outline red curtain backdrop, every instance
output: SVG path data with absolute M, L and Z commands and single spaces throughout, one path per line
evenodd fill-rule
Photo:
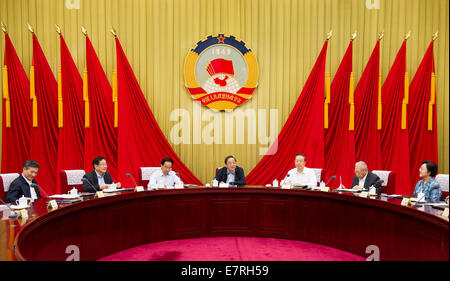
M 32 159 L 38 161 L 40 168 L 36 179 L 41 187 L 50 195 L 56 193 L 56 176 L 57 162 L 58 140 L 57 115 L 57 83 L 50 67 L 46 59 L 36 36 L 33 33 L 33 62 L 35 77 L 35 92 L 37 100 L 37 127 L 33 127 L 31 131 L 31 150 L 30 154 Z
M 307 156 L 306 166 L 312 168 L 324 168 L 324 111 L 325 69 L 327 45 L 328 41 L 325 41 L 324 45 L 305 85 L 289 117 L 276 140 L 267 153 L 247 177 L 247 185 L 260 185 L 271 184 L 274 179 L 282 180 L 286 175 L 289 169 L 295 168 L 294 159 L 295 154 L 302 153 Z
M 325 162 L 326 180 L 334 175 L 338 178 L 329 184 L 331 188 L 339 187 L 340 177 L 342 177 L 342 183 L 347 187 L 351 186 L 355 160 L 354 130 L 349 130 L 350 110 L 349 96 L 350 82 L 350 78 L 352 71 L 352 41 L 351 41 L 343 58 L 331 85 L 331 92 L 329 108 L 329 127 L 325 131 Z
M 62 35 L 60 35 L 61 67 L 61 72 L 63 107 L 63 122 L 62 126 L 59 130 L 59 145 L 58 150 L 57 173 L 61 170 L 76 169 L 83 169 L 84 163 L 84 114 L 83 91 L 83 82 L 70 53 L 68 48 Z M 57 191 L 60 192 L 60 179 L 58 175 L 57 178 Z
M 378 40 L 364 71 L 355 90 L 355 149 L 356 161 L 363 161 L 367 163 L 369 170 L 382 169 L 381 154 L 381 149 L 379 135 L 377 132 L 377 121 L 378 99 L 379 77 L 380 42 Z
M 383 85 L 382 90 L 383 117 L 382 119 L 381 142 L 383 169 L 396 172 L 396 182 L 395 193 L 402 195 L 411 194 L 413 190 L 410 184 L 409 162 L 408 124 L 405 129 L 401 129 L 402 115 L 402 104 L 405 94 L 406 51 L 406 41 L 404 41 L 399 51 L 388 75 Z
M 10 104 L 10 114 L 11 126 L 6 128 L 6 111 L 5 107 L 6 99 L 3 99 L 3 112 L 2 139 L 2 158 L 1 173 L 10 173 L 17 172 L 21 174 L 23 162 L 30 158 L 31 115 L 31 103 L 29 91 L 29 81 L 8 34 L 5 32 L 5 44 L 4 63 L 7 67 L 8 73 L 8 93 Z
M 134 186 L 132 180 L 126 177 L 126 173 L 130 173 L 138 182 L 138 171 L 139 167 L 153 166 L 160 166 L 161 159 L 165 157 L 170 157 L 174 161 L 172 169 L 178 173 L 184 183 L 193 184 L 202 184 L 184 164 L 175 153 L 163 134 L 158 125 L 141 90 L 131 67 L 122 48 L 118 38 L 116 38 L 117 64 L 118 86 L 119 116 L 118 140 L 119 178 L 122 183 L 128 186 Z
M 85 162 L 84 167 L 86 171 L 93 170 L 92 161 L 96 156 L 102 156 L 106 158 L 108 165 L 108 172 L 112 175 L 113 179 L 117 180 L 117 131 L 113 125 L 114 117 L 112 95 L 112 89 L 96 54 L 89 37 L 86 36 L 86 53 L 88 84 L 90 127 L 85 129 Z
M 411 184 L 414 185 L 420 179 L 419 174 L 419 169 L 423 160 L 429 160 L 438 163 L 437 139 L 436 102 L 435 95 L 431 101 L 431 80 L 432 75 L 435 71 L 434 57 L 433 52 L 433 42 L 431 42 L 421 63 L 410 85 L 410 92 L 408 110 L 408 124 L 409 138 L 410 160 L 410 166 Z M 429 107 L 430 101 L 433 103 L 432 108 L 431 130 L 428 129 Z

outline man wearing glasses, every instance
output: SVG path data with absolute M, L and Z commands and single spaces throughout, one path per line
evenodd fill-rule
M 179 184 L 183 185 L 183 183 L 176 173 L 172 171 L 173 161 L 171 158 L 164 158 L 161 162 L 161 169 L 153 173 L 148 184 L 148 189 L 159 187 L 170 188 L 174 188 L 175 184 Z
M 83 181 L 83 192 L 94 192 L 102 190 L 107 189 L 109 184 L 113 184 L 114 183 L 111 176 L 107 171 L 107 163 L 105 157 L 97 156 L 92 162 L 94 170 L 84 175 L 83 178 L 88 179 Z M 117 188 L 121 188 L 121 184 L 117 182 Z

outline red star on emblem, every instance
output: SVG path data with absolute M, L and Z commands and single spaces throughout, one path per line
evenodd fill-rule
M 224 37 L 221 35 L 218 37 L 219 43 L 223 43 L 224 41 Z

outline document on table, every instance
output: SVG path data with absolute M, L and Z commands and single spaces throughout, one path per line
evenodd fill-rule
M 448 204 L 444 202 L 437 202 L 435 203 L 426 203 L 424 204 L 428 206 L 441 207 L 449 207 L 449 204 Z

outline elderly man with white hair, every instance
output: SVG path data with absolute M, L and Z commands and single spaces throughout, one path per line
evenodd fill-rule
M 376 189 L 378 195 L 381 191 L 381 183 L 382 183 L 379 177 L 375 174 L 368 171 L 368 168 L 366 163 L 362 161 L 360 161 L 355 164 L 355 175 L 353 178 L 352 188 L 358 190 L 362 189 L 369 190 L 370 186 L 374 186 Z

